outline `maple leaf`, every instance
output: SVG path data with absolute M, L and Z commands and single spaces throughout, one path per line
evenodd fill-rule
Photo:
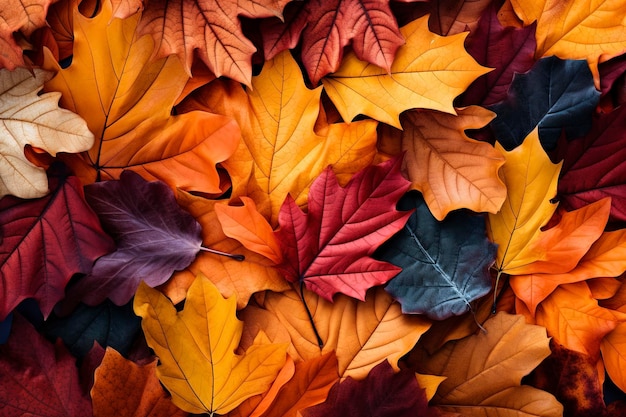
M 0 10 L 0 68 L 6 68 L 14 71 L 17 67 L 26 65 L 22 53 L 22 48 L 19 46 L 14 37 L 14 32 L 19 32 L 26 36 L 30 36 L 36 29 L 45 25 L 46 14 L 48 13 L 48 7 L 57 0 L 5 0 Z
M 0 280 L 3 296 L 0 308 L 0 320 L 4 319 L 10 311 L 26 298 L 33 298 L 38 301 L 44 317 L 48 316 L 54 306 L 64 295 L 65 287 L 75 273 L 90 273 L 94 260 L 114 249 L 114 245 L 110 237 L 105 234 L 95 214 L 84 199 L 82 186 L 76 177 L 51 177 L 50 182 L 52 192 L 47 196 L 31 200 L 24 200 L 11 196 L 7 196 L 0 200 L 0 224 L 2 228 L 2 239 L 0 243 Z
M 154 287 L 167 281 L 175 270 L 183 270 L 194 260 L 201 247 L 201 226 L 191 215 L 180 208 L 171 190 L 165 183 L 158 181 L 148 182 L 132 171 L 124 171 L 119 180 L 112 180 L 88 185 L 85 190 L 87 200 L 98 215 L 104 227 L 113 237 L 117 246 L 117 250 L 98 259 L 90 273 L 68 289 L 67 300 L 79 300 L 89 305 L 96 305 L 109 298 L 117 305 L 122 305 L 128 302 L 136 291 L 140 281 L 144 280 L 147 284 Z
M 403 313 L 413 313 L 424 314 L 433 319 L 440 320 L 472 310 L 470 303 L 488 293 L 491 288 L 491 277 L 488 271 L 495 259 L 496 246 L 487 240 L 484 218 L 461 212 L 452 213 L 442 222 L 437 221 L 430 213 L 423 199 L 419 193 L 414 192 L 404 197 L 398 204 L 398 209 L 414 211 L 404 228 L 381 247 L 377 255 L 384 260 L 398 266 L 402 267 L 402 271 L 386 285 L 385 289 L 401 304 Z
M 322 80 L 324 88 L 345 121 L 351 121 L 360 113 L 400 129 L 399 113 L 405 110 L 416 108 L 428 108 L 454 114 L 453 99 L 462 92 L 477 78 L 491 70 L 479 65 L 465 50 L 463 46 L 467 33 L 443 37 L 428 31 L 428 15 L 410 23 L 399 30 L 407 41 L 399 50 L 389 72 L 373 65 L 360 61 L 354 53 L 347 54 L 338 70 Z
M 211 193 L 221 193 L 219 176 L 214 166 L 229 157 L 238 145 L 240 131 L 232 119 L 202 112 L 171 116 L 172 107 L 185 87 L 189 77 L 176 57 L 150 61 L 153 46 L 150 36 L 138 37 L 136 30 L 138 15 L 123 20 L 113 19 L 110 0 L 103 1 L 101 11 L 94 18 L 85 18 L 76 7 L 73 18 L 75 38 L 73 59 L 69 67 L 62 69 L 47 50 L 45 54 L 44 67 L 58 71 L 56 76 L 46 84 L 46 90 L 62 91 L 61 105 L 83 116 L 96 138 L 95 145 L 86 153 L 62 158 L 85 183 L 118 178 L 124 169 L 134 170 L 149 180 L 160 179 L 172 187 Z
M 372 369 L 365 379 L 357 381 L 349 377 L 334 386 L 330 391 L 324 403 L 307 409 L 302 413 L 304 417 L 334 417 L 356 415 L 374 415 L 378 417 L 391 417 L 434 416 L 438 414 L 429 408 L 424 390 L 419 386 L 414 372 L 408 369 L 403 369 L 396 373 L 388 362 L 384 361 Z
M 0 346 L 0 405 L 2 405 L 0 416 L 6 417 L 30 415 L 52 417 L 92 417 L 91 401 L 81 388 L 78 369 L 75 363 L 75 358 L 70 355 L 61 343 L 54 345 L 38 334 L 31 324 L 17 313 L 13 319 L 14 323 L 8 343 Z
M 389 7 L 388 1 L 356 0 L 313 0 L 300 5 L 294 4 L 287 14 L 284 22 L 273 19 L 265 24 L 262 30 L 263 35 L 264 51 L 269 60 L 282 51 L 296 46 L 298 39 L 302 39 L 302 61 L 312 84 L 316 86 L 321 78 L 337 70 L 342 62 L 344 48 L 350 44 L 357 57 L 390 72 L 397 49 L 405 42 Z
M 220 256 L 204 251 L 198 254 L 195 261 L 185 270 L 177 273 L 166 283 L 162 289 L 165 294 L 176 303 L 184 299 L 188 288 L 199 273 L 208 277 L 218 288 L 224 296 L 235 295 L 240 309 L 246 306 L 251 295 L 256 292 L 266 290 L 283 291 L 289 288 L 288 284 L 275 267 L 275 263 L 264 256 L 245 248 L 242 243 L 225 235 L 220 225 L 215 208 L 219 201 L 206 199 L 188 194 L 183 192 L 179 192 L 177 199 L 182 208 L 189 212 L 202 226 L 202 246 L 227 253 L 244 255 L 246 261 L 242 262 L 224 256 Z
M 494 69 L 490 72 L 476 79 L 465 91 L 460 98 L 460 104 L 465 106 L 472 104 L 491 105 L 505 99 L 515 73 L 526 73 L 535 63 L 534 54 L 536 46 L 534 24 L 523 28 L 503 27 L 498 18 L 497 2 L 492 2 L 480 20 L 476 29 L 471 31 L 467 38 L 465 43 L 467 51 L 480 65 Z
M 305 205 L 308 189 L 311 183 L 329 164 L 343 181 L 372 162 L 376 151 L 376 122 L 371 120 L 355 122 L 350 124 L 340 123 L 328 124 L 320 113 L 320 96 L 322 88 L 311 90 L 306 88 L 298 65 L 287 51 L 264 63 L 263 71 L 252 80 L 252 90 L 245 90 L 236 82 L 213 82 L 179 107 L 184 111 L 204 109 L 220 114 L 234 115 L 242 130 L 242 139 L 236 152 L 224 164 L 233 181 L 233 197 L 246 196 L 253 199 L 260 213 L 264 215 L 274 228 L 277 224 L 278 212 L 287 194 L 291 194 L 299 205 Z
M 568 138 L 572 139 L 584 135 L 591 126 L 591 113 L 598 103 L 600 94 L 594 87 L 592 75 L 584 61 L 561 60 L 555 56 L 539 60 L 527 74 L 515 74 L 506 100 L 488 107 L 497 114 L 497 118 L 492 121 L 491 126 L 499 142 L 509 151 L 519 145 L 530 132 L 537 127 L 542 144 L 546 150 L 553 150 L 563 130 Z
M 331 351 L 336 351 L 337 355 L 339 375 L 343 378 L 350 376 L 355 379 L 363 379 L 373 367 L 387 359 L 395 370 L 399 370 L 398 362 L 401 357 L 410 351 L 420 337 L 430 326 L 429 321 L 420 316 L 402 315 L 400 306 L 380 286 L 368 291 L 364 302 L 339 294 L 331 304 L 315 293 L 305 290 L 302 299 L 298 291 L 292 290 L 281 293 L 268 292 L 265 296 L 263 307 L 272 314 L 268 316 L 254 313 L 246 316 L 246 325 L 257 326 L 267 333 L 276 335 L 274 342 L 290 341 L 288 353 L 296 362 L 317 357 Z
M 611 197 L 611 221 L 626 221 L 626 206 L 624 197 L 626 196 L 626 165 L 622 163 L 626 150 L 623 145 L 624 132 L 626 132 L 626 106 L 621 106 L 608 114 L 594 115 L 592 129 L 581 139 L 565 143 L 559 144 L 557 157 L 563 160 L 563 167 L 559 181 L 557 198 L 562 206 L 569 210 L 579 208 L 588 204 L 606 197 Z
M 94 417 L 106 417 L 115 415 L 121 417 L 184 417 L 189 415 L 175 406 L 163 390 L 155 373 L 157 363 L 156 359 L 144 365 L 138 365 L 127 359 L 113 349 L 107 348 L 103 359 L 99 367 L 95 370 L 94 383 L 91 393 Z
M 370 257 L 376 248 L 404 226 L 411 212 L 395 211 L 396 203 L 410 185 L 401 175 L 399 169 L 401 158 L 397 157 L 379 165 L 368 167 L 356 174 L 344 188 L 339 185 L 331 167 L 327 168 L 310 187 L 307 214 L 302 212 L 291 197 L 287 197 L 279 215 L 280 227 L 276 233 L 284 255 L 284 261 L 279 267 L 285 274 L 286 279 L 291 282 L 299 282 L 331 302 L 333 295 L 338 292 L 363 300 L 367 288 L 385 283 L 399 272 L 399 268 L 385 262 L 378 261 Z
M 404 113 L 401 117 L 402 131 L 391 128 L 383 130 L 379 138 L 379 148 L 384 152 L 393 154 L 405 151 L 402 170 L 405 175 L 412 183 L 411 188 L 421 191 L 430 210 L 438 220 L 442 220 L 450 211 L 462 208 L 467 208 L 477 212 L 487 211 L 495 213 L 499 210 L 506 196 L 506 188 L 498 176 L 498 171 L 505 161 L 501 153 L 489 144 L 471 139 L 465 134 L 465 130 L 483 127 L 496 116 L 491 112 L 476 105 L 467 108 L 457 109 L 458 116 L 432 111 L 415 110 Z
M 159 358 L 157 373 L 160 380 L 172 395 L 172 401 L 180 408 L 192 413 L 226 414 L 247 398 L 266 391 L 286 361 L 286 344 L 275 344 L 265 343 L 266 336 L 261 332 L 243 356 L 234 354 L 241 336 L 243 325 L 236 317 L 236 300 L 232 297 L 225 300 L 214 285 L 200 274 L 191 286 L 183 310 L 178 312 L 165 296 L 142 282 L 135 297 L 134 306 L 136 314 L 142 317 L 142 325 L 148 344 Z
M 444 411 L 460 412 L 464 416 L 483 416 L 491 410 L 498 415 L 516 414 L 520 415 L 550 417 L 563 416 L 563 407 L 551 394 L 529 386 L 520 386 L 520 380 L 550 354 L 549 341 L 543 328 L 539 326 L 526 324 L 523 317 L 500 312 L 484 323 L 486 331 L 445 345 L 432 356 L 419 360 L 415 365 L 418 372 L 446 376 L 431 403 Z
M 274 16 L 281 17 L 284 6 L 289 0 L 272 0 L 248 1 L 226 0 L 201 0 L 183 1 L 151 0 L 146 2 L 137 29 L 138 35 L 150 34 L 156 46 L 153 55 L 157 58 L 165 58 L 175 53 L 184 64 L 186 71 L 190 73 L 195 51 L 199 57 L 217 77 L 224 76 L 249 85 L 252 72 L 251 58 L 256 49 L 252 43 L 243 34 L 238 19 L 239 15 L 252 18 L 257 18 Z M 116 16 L 125 18 L 135 11 L 139 5 L 137 1 L 121 1 L 116 2 Z
M 24 198 L 32 198 L 41 197 L 48 193 L 48 182 L 44 169 L 34 165 L 24 156 L 24 146 L 30 145 L 41 149 L 53 155 L 59 152 L 80 152 L 88 149 L 92 146 L 94 138 L 84 121 L 77 115 L 67 110 L 58 107 L 59 93 L 37 94 L 43 87 L 44 82 L 52 77 L 52 73 L 38 69 L 30 71 L 21 68 L 11 72 L 6 69 L 0 70 L 0 119 L 3 125 L 0 129 L 1 144 L 0 158 L 3 162 L 0 167 L 0 197 L 9 194 Z
M 587 0 L 581 1 L 567 0 L 563 2 L 559 0 L 543 0 L 528 2 L 517 0 L 509 0 L 517 16 L 527 25 L 537 20 L 536 36 L 537 40 L 537 46 L 536 57 L 542 57 L 554 55 L 563 59 L 586 59 L 595 79 L 598 79 L 598 64 L 622 53 L 626 50 L 626 38 L 625 25 L 623 20 L 624 4 L 619 0 Z

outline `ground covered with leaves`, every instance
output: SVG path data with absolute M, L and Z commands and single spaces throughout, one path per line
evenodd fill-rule
M 0 11 L 0 416 L 72 417 L 226 415 L 231 417 L 436 416 L 622 416 L 626 407 L 626 3 L 622 0 L 307 0 L 3 0 Z

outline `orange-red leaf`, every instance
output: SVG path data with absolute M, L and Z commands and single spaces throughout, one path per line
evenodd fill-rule
M 606 370 L 612 380 L 622 391 L 626 392 L 626 323 L 622 322 L 602 340 L 601 345 L 602 356 Z

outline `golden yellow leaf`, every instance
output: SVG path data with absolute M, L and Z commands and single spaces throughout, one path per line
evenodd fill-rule
M 416 373 L 416 378 L 418 382 L 419 386 L 425 390 L 427 400 L 430 401 L 434 396 L 439 386 L 447 377 L 443 376 L 432 375 L 422 374 Z
M 398 49 L 390 72 L 371 64 L 359 60 L 354 53 L 347 54 L 338 71 L 322 79 L 323 86 L 345 121 L 351 122 L 359 113 L 393 126 L 400 128 L 399 114 L 404 110 L 416 108 L 426 108 L 454 114 L 453 99 L 461 93 L 478 77 L 491 70 L 480 65 L 464 50 L 464 43 L 467 33 L 443 37 L 428 31 L 428 15 L 412 22 L 400 29 L 407 42 Z
M 310 184 L 328 165 L 332 165 L 341 182 L 345 183 L 353 173 L 372 163 L 375 154 L 376 132 L 377 122 L 370 120 L 350 124 L 340 123 L 333 124 L 319 123 L 321 87 L 314 90 L 307 89 L 298 66 L 289 53 L 285 51 L 264 64 L 262 72 L 252 79 L 252 89 L 244 90 L 240 84 L 221 80 L 212 83 L 181 106 L 184 111 L 201 109 L 235 117 L 241 129 L 243 139 L 234 155 L 223 164 L 233 179 L 233 197 L 247 196 L 253 199 L 259 211 L 276 227 L 278 212 L 287 194 L 291 194 L 299 205 L 305 205 Z
M 135 313 L 142 317 L 142 327 L 148 343 L 158 357 L 157 376 L 171 394 L 174 404 L 186 411 L 193 413 L 225 414 L 232 410 L 244 400 L 268 389 L 285 363 L 287 344 L 272 344 L 263 342 L 266 337 L 262 332 L 242 356 L 235 354 L 243 329 L 243 323 L 236 318 L 236 301 L 234 297 L 224 299 L 214 285 L 200 274 L 190 287 L 183 311 L 177 312 L 173 304 L 161 293 L 142 282 L 136 294 L 134 302 Z
M 75 114 L 58 106 L 60 93 L 50 93 L 38 95 L 44 83 L 52 77 L 52 73 L 35 68 L 32 74 L 29 70 L 20 68 L 12 72 L 6 69 L 0 70 L 0 123 L 0 197 L 9 194 L 22 198 L 32 198 L 41 197 L 48 193 L 48 181 L 45 170 L 32 164 L 25 156 L 24 149 L 27 144 L 34 146 L 54 155 L 58 152 L 80 152 L 90 149 L 94 141 L 94 136 L 89 130 L 85 121 Z
M 548 157 L 540 144 L 537 129 L 534 129 L 521 145 L 507 153 L 498 143 L 495 147 L 504 153 L 506 161 L 500 172 L 508 191 L 507 197 L 500 211 L 495 214 L 488 214 L 487 230 L 490 238 L 498 247 L 495 265 L 499 271 L 509 274 L 514 274 L 516 269 L 538 260 L 541 256 L 541 252 L 533 250 L 532 243 L 538 239 L 542 228 L 548 221 L 557 206 L 549 201 L 556 195 L 557 182 L 561 164 L 553 164 Z
M 597 82 L 599 78 L 597 64 L 626 52 L 626 6 L 622 0 L 540 0 L 536 1 L 510 0 L 516 13 L 526 26 L 537 20 L 536 38 L 537 42 L 536 57 L 555 55 L 563 59 L 586 59 Z
M 419 110 L 406 112 L 401 117 L 403 131 L 394 130 L 396 137 L 381 137 L 380 141 L 391 140 L 399 140 L 402 144 L 402 150 L 406 152 L 403 161 L 403 171 L 412 183 L 412 188 L 420 191 L 434 217 L 441 221 L 452 210 L 465 208 L 478 212 L 486 212 L 497 213 L 506 197 L 507 192 L 504 184 L 498 176 L 498 171 L 505 161 L 503 154 L 489 144 L 471 139 L 465 134 L 464 130 L 482 128 L 495 117 L 494 113 L 478 106 L 457 109 L 458 116 L 429 110 Z
M 521 378 L 531 372 L 545 358 L 550 355 L 549 340 L 544 329 L 539 326 L 526 324 L 523 317 L 500 312 L 485 322 L 486 332 L 481 332 L 458 341 L 450 342 L 432 356 L 424 359 L 417 364 L 419 372 L 446 376 L 431 403 L 444 411 L 460 412 L 464 416 L 516 416 L 561 417 L 563 412 L 561 404 L 549 393 L 527 386 L 520 386 Z

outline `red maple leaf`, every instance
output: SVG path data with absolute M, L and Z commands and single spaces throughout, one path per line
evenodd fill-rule
M 279 214 L 279 229 L 276 233 L 284 254 L 285 261 L 279 266 L 289 281 L 304 283 L 308 289 L 331 301 L 337 291 L 364 301 L 367 288 L 385 283 L 399 272 L 400 268 L 389 263 L 376 260 L 370 257 L 376 248 L 404 226 L 412 211 L 396 211 L 396 203 L 409 187 L 410 182 L 403 178 L 399 170 L 401 158 L 397 157 L 381 164 L 367 167 L 356 174 L 344 188 L 340 186 L 331 168 L 326 168 L 310 187 L 307 214 L 303 213 L 289 195 L 284 202 Z

